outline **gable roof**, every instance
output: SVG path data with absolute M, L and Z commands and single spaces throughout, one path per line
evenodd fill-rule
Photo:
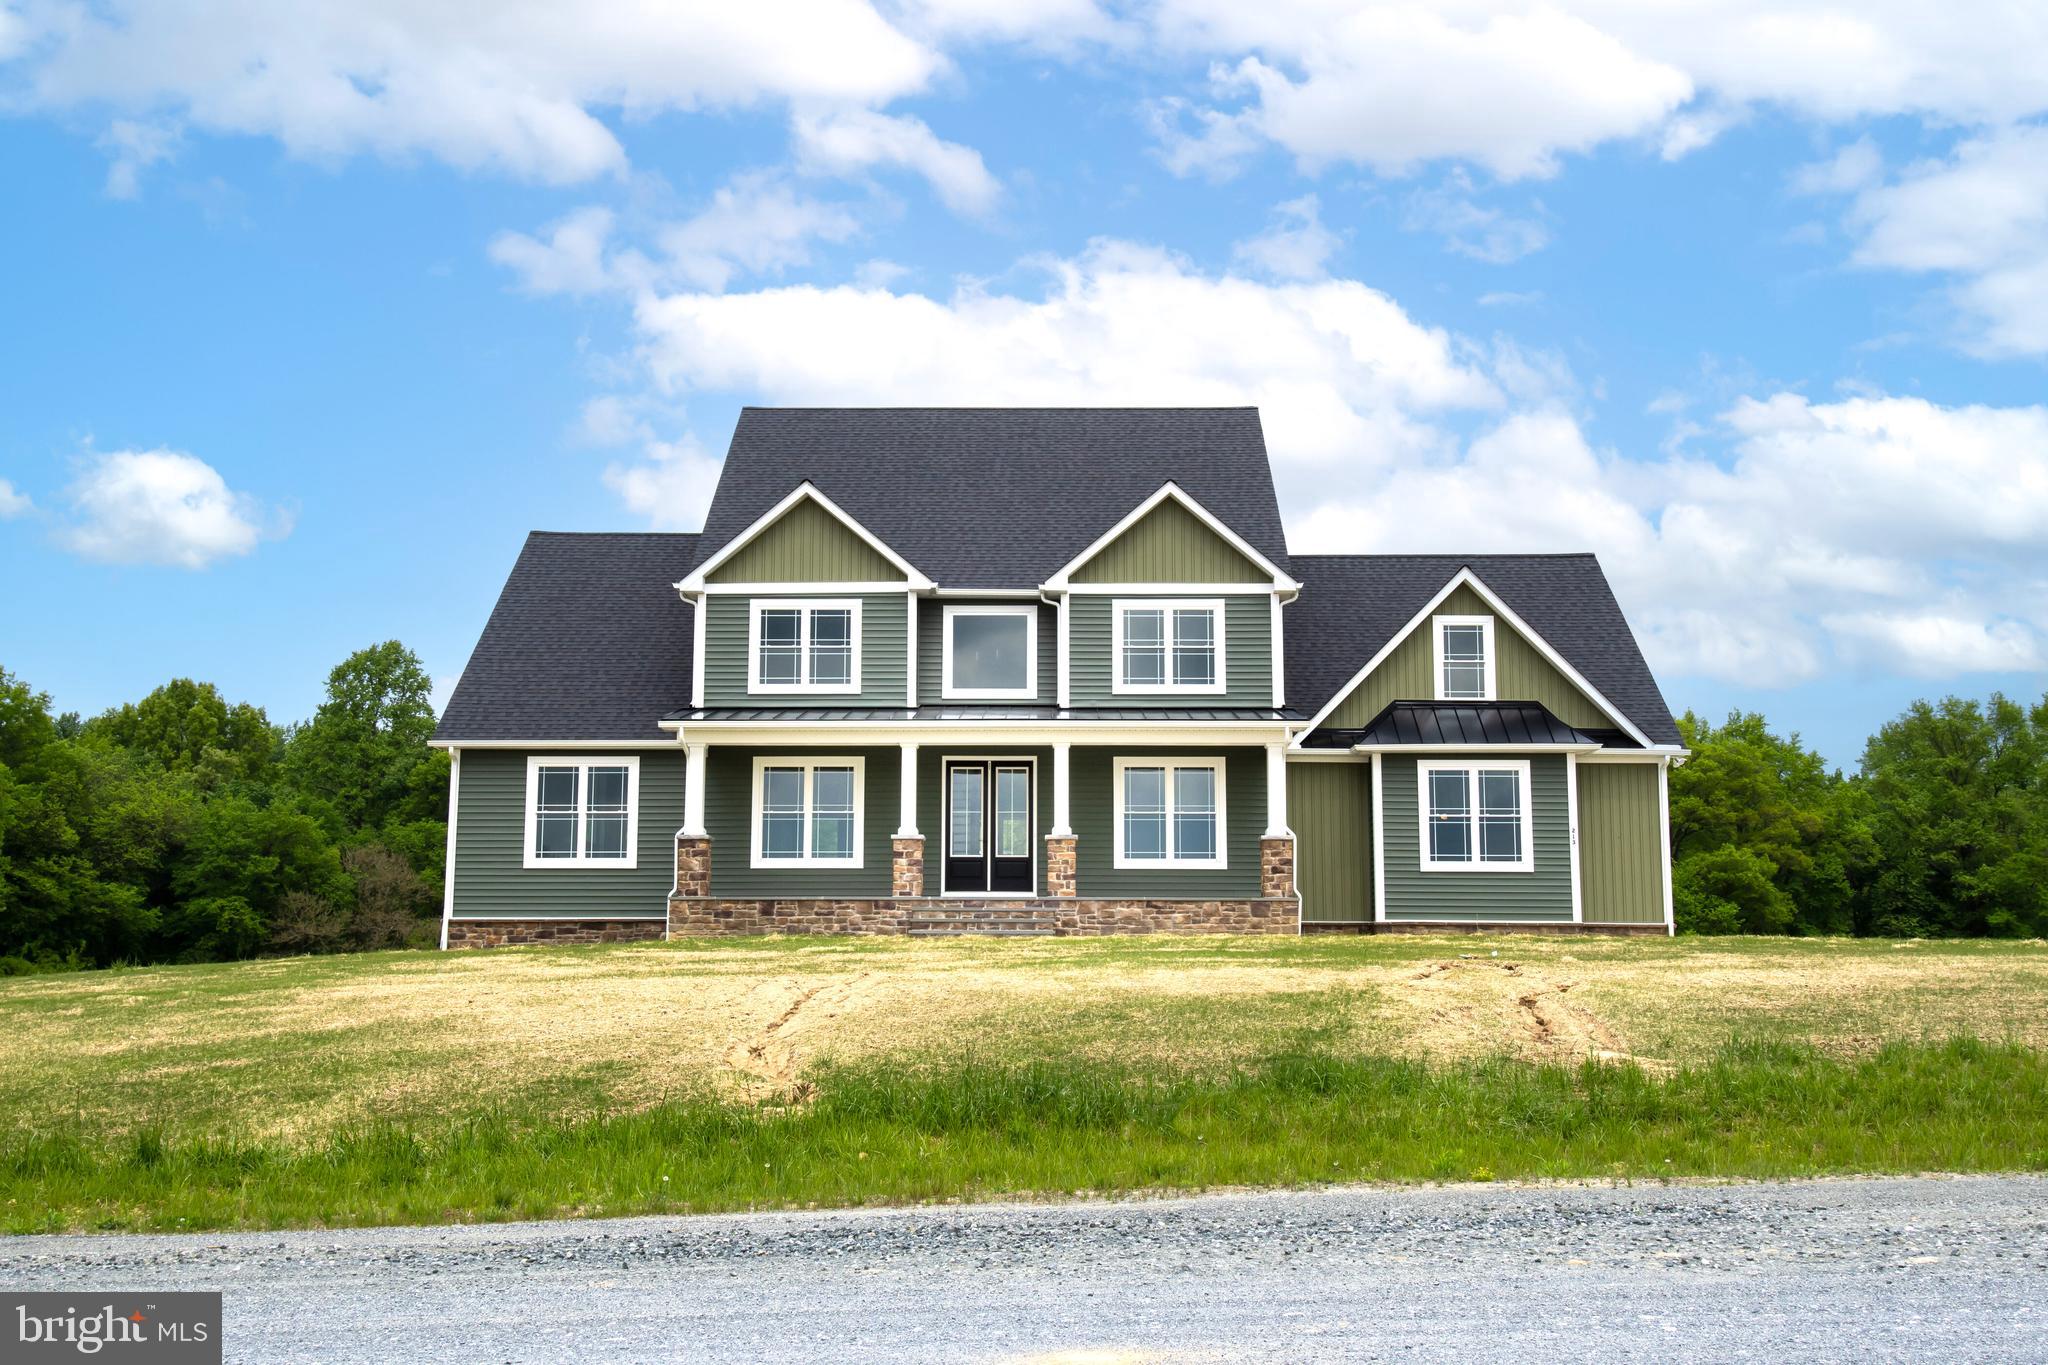
M 675 586 L 690 592 L 702 588 L 710 575 L 741 561 L 749 547 L 757 544 L 796 509 L 805 506 L 818 509 L 870 551 L 915 589 L 928 589 L 934 585 L 897 552 L 806 480 L 739 533 L 702 557 L 685 580 Z
M 1280 566 L 1267 559 L 1220 518 L 1170 480 L 1127 513 L 1046 580 L 1046 586 L 1062 590 L 1114 548 L 1146 525 L 1157 525 L 1159 517 L 1177 512 L 1189 525 L 1222 546 L 1235 564 L 1253 570 L 1287 591 L 1299 587 Z
M 1677 727 L 1598 563 L 1592 554 L 1556 555 L 1295 555 L 1290 562 L 1306 589 L 1287 611 L 1285 632 L 1288 702 L 1315 715 L 1456 576 L 1467 568 L 1655 744 L 1680 744 Z
M 713 551 L 744 531 L 806 480 L 943 588 L 1022 588 L 1042 584 L 1167 483 L 1174 482 L 1284 573 L 1290 564 L 1259 418 L 1256 408 L 748 408 L 742 411 L 703 531 L 703 546 Z
M 700 539 L 695 533 L 532 533 L 528 537 L 435 731 L 435 742 L 506 741 L 644 741 L 673 744 L 674 736 L 658 728 L 659 718 L 691 701 L 694 613 L 671 586 L 694 566 Z

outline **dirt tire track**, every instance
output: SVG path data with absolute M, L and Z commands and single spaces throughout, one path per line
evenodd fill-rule
M 1485 1013 L 1495 1014 L 1499 1037 L 1513 1053 L 1527 1060 L 1549 1061 L 1586 1058 L 1607 1062 L 1633 1061 L 1653 1070 L 1668 1065 L 1656 1059 L 1636 1057 L 1620 1034 L 1595 1012 L 1567 997 L 1580 983 L 1575 980 L 1555 980 L 1527 971 L 1522 963 L 1469 957 L 1435 962 L 1409 977 L 1404 984 L 1445 998 L 1436 1011 L 1437 1019 L 1465 1028 L 1482 1027 Z M 1492 995 L 1497 1003 L 1493 1012 L 1484 1008 L 1485 997 Z
M 764 983 L 754 994 L 764 990 L 789 992 L 790 998 L 772 1020 L 748 1037 L 734 1042 L 723 1055 L 723 1063 L 757 1087 L 798 1101 L 808 1097 L 810 1086 L 800 1078 L 800 1051 L 791 1035 L 804 1032 L 838 1016 L 842 1011 L 872 996 L 871 972 L 864 971 L 850 978 L 807 987 L 790 978 Z

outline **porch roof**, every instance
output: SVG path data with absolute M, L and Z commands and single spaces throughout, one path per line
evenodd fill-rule
M 1397 701 L 1389 704 L 1365 728 L 1320 728 L 1302 742 L 1305 749 L 1350 749 L 1356 747 L 1400 747 L 1577 746 L 1638 747 L 1614 730 L 1581 731 L 1559 719 L 1537 702 L 1439 702 Z
M 1296 708 L 1222 707 L 1218 708 L 1154 707 L 1063 708 L 1052 705 L 939 705 L 910 708 L 822 707 L 734 707 L 683 709 L 663 716 L 664 726 L 715 723 L 748 724 L 946 724 L 997 722 L 1017 724 L 1170 722 L 1192 724 L 1300 723 L 1308 717 Z

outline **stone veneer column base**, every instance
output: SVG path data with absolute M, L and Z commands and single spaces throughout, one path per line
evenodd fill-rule
M 893 839 L 892 880 L 893 894 L 898 897 L 920 897 L 924 896 L 925 874 L 924 854 L 925 840 L 920 837 L 897 837 Z
M 1295 893 L 1294 877 L 1295 845 L 1293 838 L 1263 838 L 1261 842 L 1261 894 L 1269 898 L 1292 897 Z
M 677 839 L 676 850 L 675 894 L 681 896 L 704 897 L 711 893 L 711 840 L 707 837 L 682 836 Z
M 1077 839 L 1073 836 L 1049 837 L 1045 841 L 1045 866 L 1046 892 L 1049 897 L 1057 899 L 1071 899 L 1077 897 Z
M 664 936 L 665 924 L 660 920 L 452 920 L 447 924 L 449 949 L 470 949 L 531 944 L 570 945 L 655 940 Z
M 1052 898 L 1016 899 L 923 897 L 823 898 L 750 900 L 676 897 L 669 902 L 669 930 L 671 938 L 791 934 L 862 935 L 917 934 L 927 936 L 1000 932 L 1006 935 L 1075 936 L 1165 933 L 1188 934 L 1296 934 L 1299 930 L 1298 907 L 1293 899 L 1175 900 Z

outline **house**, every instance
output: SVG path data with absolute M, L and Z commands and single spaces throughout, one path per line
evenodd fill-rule
M 1498 925 L 1670 933 L 1667 771 L 1686 751 L 1596 560 L 1589 555 L 1289 555 L 1256 409 L 748 409 L 742 414 L 701 534 L 531 534 L 436 731 L 455 761 L 443 940 L 449 946 L 758 932 L 919 933 L 1297 932 Z

